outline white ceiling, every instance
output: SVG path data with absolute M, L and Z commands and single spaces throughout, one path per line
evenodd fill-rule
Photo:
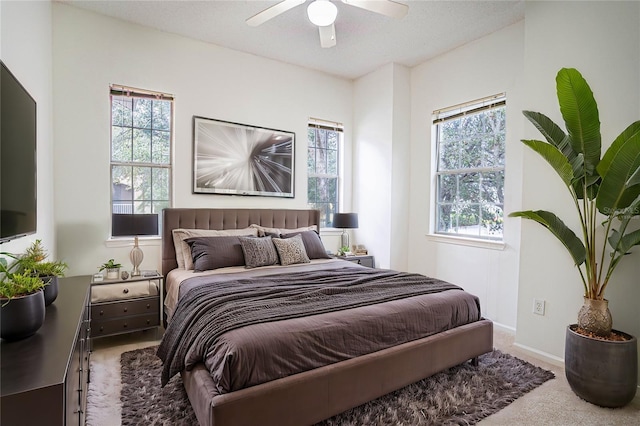
M 264 57 L 321 71 L 350 79 L 360 77 L 392 61 L 410 67 L 523 19 L 524 15 L 524 0 L 510 1 L 472 1 L 396 0 L 409 5 L 409 11 L 403 19 L 396 20 L 332 0 L 337 5 L 339 12 L 335 23 L 337 42 L 335 47 L 324 49 L 320 47 L 318 30 L 306 17 L 306 8 L 310 0 L 257 27 L 249 27 L 244 20 L 279 1 L 249 0 L 240 1 L 218 0 L 201 1 L 111 0 L 56 0 L 64 3 L 131 22 Z

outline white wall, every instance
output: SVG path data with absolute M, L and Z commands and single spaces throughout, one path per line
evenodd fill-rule
M 354 81 L 354 127 L 353 172 L 354 180 L 353 203 L 354 209 L 359 215 L 359 227 L 355 233 L 355 243 L 365 244 L 370 253 L 374 255 L 377 267 L 388 267 L 390 260 L 390 243 L 391 155 L 392 124 L 391 120 L 393 88 L 392 84 L 393 68 L 390 64 Z
M 48 251 L 51 259 L 56 259 L 56 242 L 54 230 L 53 162 L 52 93 L 52 53 L 51 38 L 52 34 L 51 11 L 51 3 L 47 1 L 28 2 L 0 1 L 0 58 L 36 101 L 37 107 L 37 192 L 38 201 L 37 212 L 37 230 L 36 234 L 14 240 L 0 245 L 0 251 L 20 253 L 36 239 L 41 239 Z
M 640 118 L 640 2 L 528 2 L 526 7 L 525 70 L 526 109 L 542 112 L 564 127 L 555 92 L 555 76 L 561 67 L 573 67 L 579 70 L 590 85 L 598 102 L 604 151 L 621 131 Z M 520 284 L 518 302 L 518 326 L 516 342 L 560 358 L 564 357 L 565 326 L 576 322 L 577 313 L 582 303 L 583 288 L 579 277 L 568 254 L 557 240 L 534 223 L 526 222 L 522 226 L 522 243 L 520 263 Z M 572 226 L 576 224 L 574 209 L 569 196 L 553 171 L 535 154 L 526 150 L 524 159 L 522 192 L 524 209 L 550 209 Z M 624 260 L 614 274 L 606 293 L 616 328 L 640 337 L 640 288 L 638 284 L 640 249 L 635 248 L 630 256 Z M 533 297 L 547 299 L 547 313 L 543 318 L 530 313 Z M 525 127 L 525 138 L 540 138 L 539 133 L 528 123 Z
M 354 183 L 353 200 L 354 210 L 359 213 L 359 227 L 355 232 L 355 243 L 364 244 L 375 257 L 376 267 L 406 270 L 407 237 L 408 179 L 407 161 L 409 146 L 410 88 L 409 69 L 396 64 L 387 64 L 379 69 L 354 81 L 354 156 L 353 165 Z
M 393 137 L 392 156 L 392 174 L 391 215 L 390 268 L 405 272 L 408 268 L 409 237 L 410 175 L 410 169 L 406 166 L 410 164 L 411 146 L 411 72 L 409 68 L 394 63 L 393 86 L 393 114 L 392 121 L 393 125 L 392 132 Z
M 112 19 L 62 4 L 53 5 L 54 47 L 54 76 L 56 153 L 55 194 L 59 249 L 71 266 L 70 274 L 93 273 L 98 265 L 112 257 L 127 265 L 130 247 L 105 247 L 110 232 L 109 119 L 109 84 L 114 83 L 175 94 L 174 207 L 235 207 L 306 208 L 306 127 L 309 116 L 344 123 L 346 148 L 351 147 L 352 97 L 352 82 L 321 73 Z M 195 195 L 191 193 L 192 159 L 192 119 L 194 115 L 296 132 L 296 156 L 295 199 L 212 195 Z M 144 247 L 145 257 L 142 268 L 159 268 L 160 247 L 156 244 Z M 325 241 L 327 248 L 334 249 L 335 242 Z M 351 199 L 349 184 L 344 197 Z M 347 167 L 347 183 L 352 178 Z
M 412 101 L 411 116 L 411 172 L 409 230 L 409 269 L 457 284 L 480 298 L 484 316 L 508 327 L 515 328 L 516 320 L 520 226 L 519 221 L 505 217 L 504 234 L 505 248 L 500 250 L 483 247 L 454 244 L 430 237 L 430 221 L 433 217 L 431 205 L 433 143 L 431 129 L 432 111 L 505 91 L 507 98 L 507 133 L 505 169 L 505 212 L 517 210 L 521 204 L 522 148 L 520 142 L 522 123 L 521 119 L 524 23 L 520 22 L 433 59 L 412 69 L 411 82 Z

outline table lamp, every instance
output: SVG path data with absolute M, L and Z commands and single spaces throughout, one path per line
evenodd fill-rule
M 341 237 L 341 247 L 350 247 L 349 239 L 349 235 L 346 229 L 353 229 L 358 228 L 358 217 L 357 213 L 335 213 L 333 217 L 333 223 L 332 225 L 334 228 L 343 229 Z
M 144 256 L 143 252 L 138 245 L 138 236 L 145 235 L 158 235 L 158 214 L 112 214 L 112 236 L 134 236 L 134 246 L 130 253 L 130 259 L 133 265 L 131 276 L 138 276 L 141 274 L 139 268 Z

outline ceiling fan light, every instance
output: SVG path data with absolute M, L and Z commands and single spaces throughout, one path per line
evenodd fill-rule
M 337 7 L 331 2 L 327 0 L 315 0 L 308 5 L 307 12 L 309 20 L 315 25 L 321 27 L 332 25 L 337 17 Z

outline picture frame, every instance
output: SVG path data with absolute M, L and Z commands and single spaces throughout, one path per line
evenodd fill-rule
M 193 194 L 219 194 L 294 198 L 295 158 L 295 133 L 286 131 L 194 116 L 193 121 Z

